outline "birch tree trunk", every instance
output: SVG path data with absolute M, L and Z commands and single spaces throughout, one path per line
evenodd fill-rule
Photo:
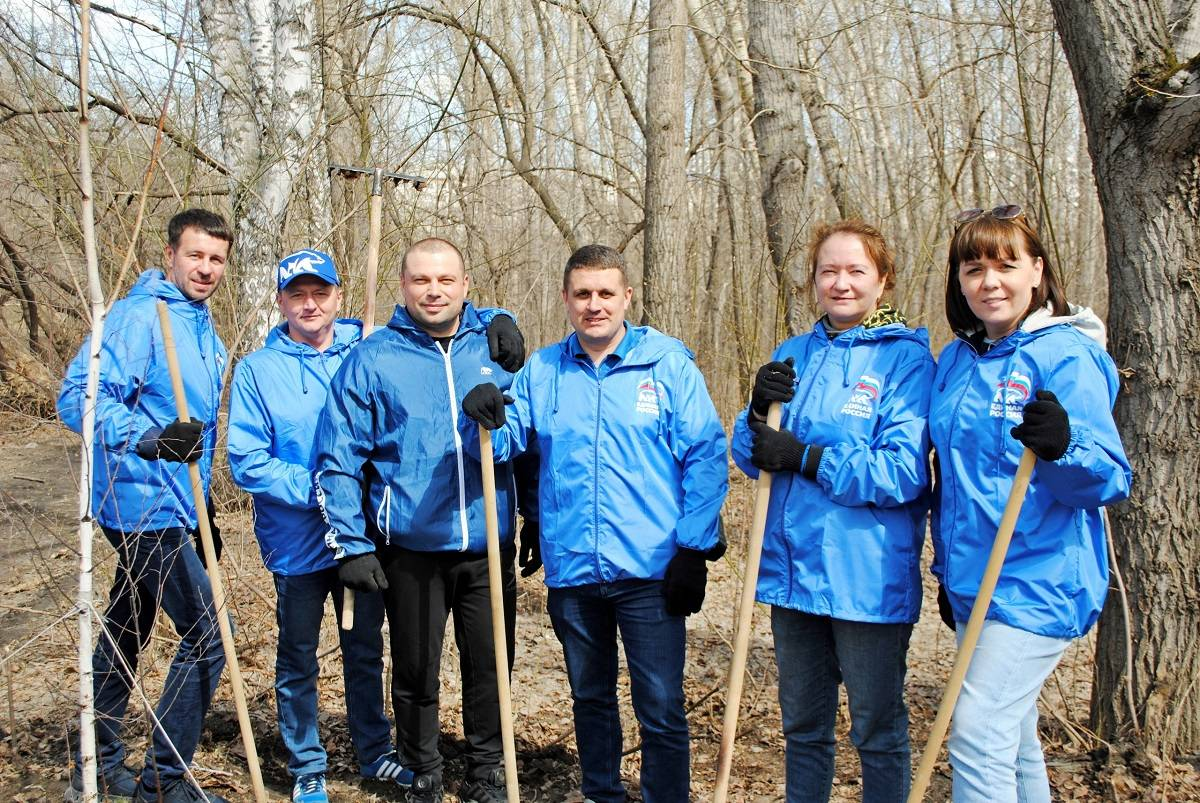
M 687 223 L 687 157 L 685 137 L 684 95 L 686 9 L 683 0 L 651 0 L 649 8 L 649 37 L 645 107 L 646 129 L 646 175 L 644 201 L 645 223 L 643 261 L 643 320 L 669 334 L 682 337 L 680 308 L 683 295 L 682 277 L 685 269 L 685 239 Z
M 1118 562 L 1130 592 L 1130 621 L 1125 623 L 1120 604 L 1109 603 L 1101 617 L 1092 705 L 1093 726 L 1105 741 L 1123 740 L 1139 730 L 1141 747 L 1170 756 L 1200 752 L 1200 585 L 1200 502 L 1194 482 L 1200 471 L 1200 368 L 1195 339 L 1200 320 L 1200 47 L 1194 36 L 1200 7 L 1194 0 L 1147 4 L 1118 0 L 1096 0 L 1090 3 L 1052 0 L 1057 26 L 1075 78 L 1104 216 L 1110 296 L 1109 347 L 1125 378 L 1115 411 L 1135 477 L 1132 498 L 1110 511 Z M 1131 684 L 1136 710 L 1127 705 L 1123 685 Z
M 312 88 L 314 11 L 311 3 L 300 0 L 249 0 L 243 5 L 231 0 L 200 0 L 200 18 L 220 88 L 220 124 L 225 163 L 229 166 L 235 231 L 236 285 L 240 319 L 251 321 L 254 345 L 263 342 L 275 316 L 269 301 L 274 292 L 274 268 L 284 246 L 285 217 L 295 181 L 302 172 L 312 141 L 314 111 L 318 103 Z

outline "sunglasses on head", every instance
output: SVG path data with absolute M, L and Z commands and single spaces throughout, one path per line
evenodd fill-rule
M 989 216 L 997 220 L 1013 220 L 1024 213 L 1020 205 L 1009 204 L 997 206 L 988 211 L 982 208 L 974 208 L 961 211 L 955 216 L 954 221 L 956 225 L 961 225 L 984 216 Z

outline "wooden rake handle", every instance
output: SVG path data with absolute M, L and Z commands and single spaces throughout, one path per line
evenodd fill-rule
M 215 550 L 199 466 L 196 461 L 187 463 L 194 505 L 196 510 L 201 543 L 211 587 L 215 612 L 227 665 L 242 739 L 255 797 L 256 803 L 266 803 L 267 798 L 248 712 L 248 708 L 227 609 L 222 576 Z M 167 302 L 159 300 L 156 304 L 179 421 L 190 420 L 185 389 L 180 371 Z
M 519 803 L 519 793 L 509 675 L 507 642 L 503 595 L 494 460 L 491 432 L 480 425 L 479 432 L 485 515 L 489 584 L 492 620 L 494 650 L 500 713 L 507 799 L 509 803 Z
M 764 471 L 759 474 L 756 486 L 756 499 L 744 571 L 733 657 L 730 672 L 721 743 L 718 758 L 718 773 L 714 802 L 723 803 L 727 800 L 735 740 L 752 624 L 755 596 L 773 475 Z M 782 403 L 774 402 L 769 406 L 766 424 L 773 429 L 779 430 L 782 416 Z
M 906 803 L 919 803 L 923 800 L 967 671 L 981 632 L 1015 528 L 1037 458 L 1030 449 L 1025 448 L 1022 454 L 968 623 L 925 747 Z

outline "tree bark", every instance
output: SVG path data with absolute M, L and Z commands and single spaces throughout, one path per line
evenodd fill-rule
M 1110 511 L 1117 559 L 1130 593 L 1131 620 L 1126 624 L 1120 604 L 1111 601 L 1101 618 L 1092 704 L 1093 725 L 1102 738 L 1115 742 L 1140 733 L 1140 747 L 1168 756 L 1200 753 L 1200 580 L 1200 502 L 1194 484 L 1200 473 L 1200 367 L 1194 337 L 1200 322 L 1200 124 L 1200 62 L 1197 43 L 1187 38 L 1200 11 L 1195 1 L 1176 11 L 1174 28 L 1163 23 L 1165 18 L 1127 0 L 1097 0 L 1091 3 L 1052 0 L 1055 17 L 1079 95 L 1104 216 L 1110 296 L 1110 349 L 1125 378 L 1115 411 L 1135 477 L 1132 498 Z M 1131 685 L 1136 712 L 1126 704 L 1125 684 Z
M 767 240 L 776 278 L 775 335 L 773 341 L 778 342 L 788 332 L 792 301 L 792 287 L 804 281 L 804 270 L 793 264 L 803 250 L 802 230 L 803 208 L 809 155 L 802 115 L 804 107 L 798 77 L 800 68 L 795 37 L 798 26 L 794 7 L 776 0 L 750 0 L 748 7 L 748 50 L 753 69 L 754 111 L 753 126 L 760 163 L 760 195 L 766 221 Z
M 684 106 L 686 8 L 683 0 L 651 0 L 649 8 L 649 37 L 645 107 L 646 129 L 646 175 L 644 201 L 645 223 L 643 261 L 643 321 L 667 333 L 681 337 L 682 278 L 685 266 L 685 239 L 687 223 L 687 159 Z

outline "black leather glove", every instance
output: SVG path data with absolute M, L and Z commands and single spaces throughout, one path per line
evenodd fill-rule
M 493 317 L 486 330 L 491 360 L 499 365 L 507 372 L 514 373 L 521 368 L 525 360 L 525 346 L 524 339 L 513 318 L 507 315 L 498 314 Z
M 1025 405 L 1023 412 L 1023 423 L 1012 428 L 1011 435 L 1045 461 L 1056 461 L 1064 455 L 1070 443 L 1070 424 L 1067 412 L 1058 401 L 1054 393 L 1047 390 L 1038 390 L 1035 396 L 1036 400 Z
M 680 547 L 667 566 L 664 581 L 664 591 L 666 612 L 673 616 L 685 616 L 700 611 L 704 599 L 707 580 L 707 569 L 705 553 L 699 551 Z
M 504 406 L 513 403 L 514 399 L 502 393 L 494 383 L 484 383 L 474 387 L 465 396 L 462 403 L 462 410 L 470 418 L 489 430 L 494 430 L 503 426 L 506 420 Z
M 152 435 L 153 429 L 143 435 L 136 448 L 137 455 L 147 460 L 164 460 L 181 463 L 197 461 L 202 453 L 201 441 L 203 430 L 203 423 L 193 418 L 186 422 L 178 420 L 173 421 L 156 436 Z
M 213 501 L 210 497 L 207 504 L 208 519 L 215 555 L 218 563 L 222 555 L 223 545 L 220 528 L 216 521 L 216 509 Z M 201 540 L 199 526 L 192 531 L 195 549 L 203 566 L 207 569 L 207 564 Z
M 374 552 L 369 552 L 348 557 L 339 561 L 338 574 L 339 580 L 345 587 L 366 593 L 372 593 L 389 588 L 384 571 Z
M 521 569 L 521 577 L 529 577 L 539 570 L 543 564 L 540 549 L 540 526 L 538 520 L 524 519 L 520 535 L 520 550 L 518 564 Z
M 956 629 L 956 623 L 954 617 L 952 608 L 946 591 L 944 586 L 940 582 L 938 586 L 937 600 L 939 616 L 944 624 L 954 632 Z
M 788 357 L 784 362 L 774 361 L 762 366 L 757 372 L 751 396 L 751 411 L 763 419 L 768 413 L 770 403 L 777 401 L 785 403 L 794 397 L 794 383 L 796 376 L 793 368 L 794 358 Z

